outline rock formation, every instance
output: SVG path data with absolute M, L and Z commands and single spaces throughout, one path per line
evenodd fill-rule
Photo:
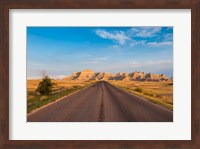
M 80 72 L 74 72 L 71 76 L 63 78 L 66 80 L 76 80 L 80 81 L 97 80 L 112 80 L 129 81 L 173 81 L 173 79 L 168 79 L 166 75 L 164 74 L 160 74 L 148 73 L 140 72 L 136 71 L 128 74 L 129 73 L 120 72 L 116 74 L 113 75 L 113 74 L 106 72 L 95 72 L 91 70 L 88 69 Z

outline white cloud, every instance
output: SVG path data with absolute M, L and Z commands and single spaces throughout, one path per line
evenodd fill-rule
M 43 78 L 40 76 L 37 76 L 33 77 L 27 77 L 27 80 L 37 80 Z
M 168 33 L 164 35 L 164 40 L 167 41 L 172 41 L 173 39 L 173 34 L 172 33 Z
M 142 62 L 136 62 L 134 61 L 129 63 L 130 66 L 134 67 L 138 68 L 136 67 L 152 66 L 167 67 L 172 66 L 173 62 L 172 60 L 153 60 L 155 61 L 151 60 L 150 61 Z
M 102 38 L 106 39 L 110 39 L 114 41 L 115 41 L 121 45 L 123 45 L 127 40 L 131 40 L 130 39 L 123 31 L 109 32 L 101 29 L 97 29 L 99 30 L 96 30 L 96 34 Z
M 155 65 L 159 66 L 162 66 L 169 65 L 173 64 L 173 61 L 171 60 L 157 60 L 155 61 L 148 61 L 147 60 L 146 65 L 151 66 L 155 66 L 153 65 L 157 66 Z
M 107 61 L 110 59 L 107 57 L 96 57 L 98 58 L 94 58 L 91 60 L 82 62 L 80 63 L 87 64 L 96 64 Z
M 65 75 L 58 75 L 56 76 L 50 76 L 50 78 L 57 79 L 63 79 L 67 76 Z
M 144 40 L 139 41 L 133 40 L 132 39 L 129 45 L 131 46 L 140 45 L 145 45 L 146 43 L 146 41 Z
M 69 71 L 71 71 L 71 69 L 65 68 L 56 68 L 58 69 L 54 68 L 55 69 L 48 68 L 44 69 L 40 69 L 29 67 L 27 69 L 27 79 L 41 79 L 43 76 L 43 70 L 45 73 L 45 75 L 47 75 L 51 78 L 57 79 L 61 79 L 65 77 L 65 74 Z
M 167 59 L 169 60 L 153 60 L 135 61 L 126 61 L 112 62 L 107 64 L 107 63 L 103 65 L 99 65 L 98 70 L 99 71 L 105 71 L 113 73 L 124 72 L 145 71 L 143 72 L 149 73 L 147 72 L 156 73 L 168 73 L 168 71 L 173 71 L 173 60 Z M 96 68 L 96 65 L 93 66 Z M 171 76 L 171 74 L 168 75 Z
M 153 46 L 159 46 L 172 45 L 174 43 L 171 41 L 165 41 L 163 42 L 151 42 L 147 43 L 148 45 Z
M 112 48 L 118 48 L 124 45 L 134 46 L 138 45 L 159 46 L 164 46 L 171 45 L 173 44 L 172 39 L 173 41 L 173 34 L 171 33 L 162 34 L 161 29 L 163 28 L 159 27 L 133 27 L 126 31 L 119 31 L 121 30 L 115 31 L 106 31 L 102 29 L 97 29 L 95 32 L 98 36 L 105 39 L 109 39 L 114 41 L 118 44 L 113 45 Z M 138 40 L 137 37 L 147 38 L 156 37 L 154 36 L 161 38 L 161 36 L 163 40 L 158 42 L 158 40 L 154 41 L 148 42 L 148 39 L 142 40 Z
M 157 36 L 155 35 L 161 31 L 161 27 L 134 27 L 130 29 L 129 34 L 133 35 L 131 36 L 144 37 L 150 37 Z
M 54 75 L 50 76 L 52 75 L 48 76 L 52 79 L 63 79 L 67 76 L 63 75 L 56 75 L 58 76 Z M 35 80 L 42 79 L 42 76 L 30 76 L 32 77 L 27 77 L 27 80 Z
M 142 66 L 141 63 L 135 62 L 134 61 L 130 63 L 130 66 L 137 67 L 141 67 Z

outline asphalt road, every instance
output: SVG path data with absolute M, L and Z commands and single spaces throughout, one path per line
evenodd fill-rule
M 82 90 L 48 106 L 37 111 L 29 115 L 27 121 L 30 122 L 173 122 L 173 112 L 165 108 L 150 102 L 145 99 L 129 93 L 109 84 L 109 83 L 102 81 Z

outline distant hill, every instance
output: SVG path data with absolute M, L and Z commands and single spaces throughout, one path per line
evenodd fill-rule
M 169 79 L 165 74 L 161 74 L 147 73 L 135 71 L 136 72 L 128 73 L 120 72 L 116 74 L 112 74 L 107 72 L 95 72 L 91 70 L 87 69 L 79 72 L 75 72 L 70 76 L 64 78 L 64 80 L 76 80 L 80 81 L 97 80 L 113 80 L 130 81 L 164 81 L 173 81 L 173 79 L 171 78 Z

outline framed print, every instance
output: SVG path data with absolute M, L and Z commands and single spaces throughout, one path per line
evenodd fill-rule
M 33 0 L 27 1 L 6 1 L 0 2 L 1 34 L 0 42 L 1 48 L 1 69 L 0 73 L 1 83 L 1 148 L 89 148 L 177 148 L 184 149 L 189 148 L 196 149 L 200 147 L 199 136 L 199 71 L 200 33 L 199 29 L 200 7 L 200 0 L 169 1 L 165 0 L 157 1 L 122 1 L 118 0 L 104 1 L 98 0 L 94 2 L 90 1 L 73 1 L 69 0 L 57 1 L 37 1 Z

